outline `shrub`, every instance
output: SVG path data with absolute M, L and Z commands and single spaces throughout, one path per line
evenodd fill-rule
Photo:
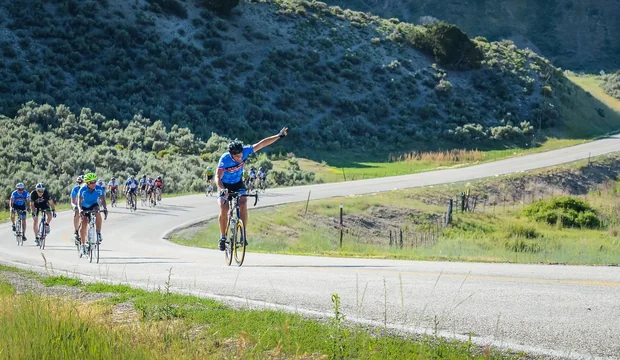
M 202 4 L 214 12 L 226 15 L 230 13 L 232 9 L 239 5 L 239 0 L 202 0 Z
M 547 201 L 541 200 L 524 208 L 523 212 L 525 216 L 539 222 L 545 222 L 551 225 L 559 225 L 567 227 L 596 228 L 600 227 L 601 223 L 596 214 L 595 210 L 585 201 L 571 197 L 558 197 Z

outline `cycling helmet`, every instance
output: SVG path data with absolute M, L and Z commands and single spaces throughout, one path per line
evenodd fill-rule
M 260 166 L 259 171 L 263 171 L 263 167 L 261 167 Z
M 100 179 L 96 182 L 101 183 L 105 182 L 104 181 L 103 179 Z
M 76 182 L 79 184 L 83 182 L 83 177 L 81 176 L 79 176 L 76 178 Z
M 87 183 L 95 181 L 97 181 L 97 177 L 95 173 L 89 173 L 85 175 L 84 181 Z
M 146 176 L 148 175 L 143 175 L 142 177 L 143 179 L 148 177 Z
M 254 166 L 252 166 L 251 169 L 253 171 L 255 171 L 256 170 Z
M 212 168 L 213 167 L 209 166 L 208 165 L 207 170 L 212 170 Z
M 135 177 L 136 176 L 132 175 L 131 174 L 130 179 L 135 179 Z
M 158 175 L 157 180 L 161 180 L 162 178 L 163 177 L 159 176 Z
M 243 145 L 240 141 L 236 140 L 232 141 L 228 144 L 228 149 L 230 153 L 230 154 L 234 155 L 239 154 L 243 152 Z
M 25 187 L 26 186 L 22 183 L 17 183 L 15 187 L 17 188 L 15 189 L 18 189 L 23 190 Z
M 45 190 L 45 185 L 43 183 L 39 183 L 36 185 L 36 189 L 37 191 L 41 190 Z
M 113 181 L 117 179 L 115 177 L 111 177 L 111 181 Z

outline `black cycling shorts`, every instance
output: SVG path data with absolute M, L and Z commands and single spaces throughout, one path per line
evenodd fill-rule
M 39 207 L 35 205 L 35 216 L 39 216 L 39 213 L 44 212 L 51 212 L 51 208 L 50 208 L 49 204 L 44 204 L 46 205 L 42 206 Z
M 245 185 L 243 181 L 240 181 L 240 182 L 232 184 L 224 183 L 223 184 L 226 189 L 230 192 L 237 192 L 241 194 L 245 194 L 246 193 L 246 189 Z
M 13 209 L 14 213 L 16 211 L 26 211 L 26 205 L 24 204 L 21 205 L 13 204 Z

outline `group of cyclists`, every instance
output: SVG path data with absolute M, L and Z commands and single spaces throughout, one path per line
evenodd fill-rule
M 244 169 L 246 159 L 252 154 L 286 136 L 288 128 L 284 127 L 278 134 L 264 139 L 253 145 L 243 145 L 240 141 L 236 140 L 229 143 L 227 152 L 220 157 L 216 172 L 209 166 L 205 172 L 205 180 L 210 183 L 215 182 L 219 193 L 218 200 L 220 208 L 219 220 L 220 230 L 219 248 L 224 252 L 226 239 L 225 231 L 228 220 L 228 211 L 229 203 L 227 193 L 232 192 L 240 194 L 246 193 L 246 184 L 251 189 L 257 181 L 265 181 L 266 173 L 261 166 L 257 172 L 255 167 L 251 167 L 246 178 Z M 74 212 L 74 233 L 76 245 L 81 245 L 83 254 L 87 253 L 85 242 L 87 227 L 91 216 L 96 216 L 96 226 L 97 240 L 100 244 L 103 239 L 101 235 L 102 221 L 100 210 L 104 213 L 107 219 L 106 187 L 114 204 L 120 186 L 115 177 L 111 178 L 107 185 L 103 179 L 98 179 L 95 173 L 87 173 L 76 178 L 76 183 L 70 194 L 72 207 Z M 39 214 L 45 212 L 46 216 L 45 233 L 49 234 L 51 220 L 56 217 L 56 206 L 48 191 L 43 183 L 38 183 L 32 192 L 27 191 L 24 184 L 20 182 L 16 184 L 9 200 L 11 222 L 13 231 L 16 231 L 15 218 L 17 214 L 28 211 L 32 213 L 35 241 L 38 246 L 39 240 L 37 231 Z M 157 200 L 156 196 L 162 192 L 164 184 L 161 175 L 153 179 L 144 174 L 139 180 L 132 174 L 124 184 L 123 191 L 126 197 L 136 193 L 137 189 L 146 192 L 155 205 Z M 247 223 L 247 199 L 242 197 L 239 201 L 240 207 L 240 216 L 245 227 Z M 26 229 L 26 216 L 19 216 L 21 222 L 21 229 Z M 23 236 L 23 241 L 28 240 Z

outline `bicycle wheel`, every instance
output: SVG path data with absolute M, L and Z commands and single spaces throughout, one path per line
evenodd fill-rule
M 22 220 L 22 216 L 18 216 L 18 219 L 16 225 L 16 231 L 15 233 L 16 239 L 18 246 L 23 246 L 23 236 L 21 226 Z
M 89 229 L 88 242 L 88 252 L 89 262 L 92 263 L 93 259 L 93 254 L 96 241 L 96 237 L 95 230 L 94 226 L 91 225 Z M 91 214 L 91 217 L 95 216 L 95 214 Z
M 229 225 L 227 231 L 226 247 L 225 252 L 226 264 L 230 266 L 232 262 L 233 256 L 234 243 L 233 239 L 235 231 L 235 227 L 234 222 L 233 220 Z
M 42 249 L 44 248 L 45 232 L 45 216 L 43 216 L 42 220 L 39 224 L 39 229 L 38 233 L 39 237 L 39 248 Z
M 245 233 L 242 220 L 238 220 L 236 226 L 236 230 L 233 235 L 232 243 L 234 244 L 233 251 L 234 249 L 234 257 L 236 262 L 238 266 L 242 265 L 245 257 L 246 245 L 245 237 Z
M 136 211 L 137 209 L 137 197 L 135 193 L 133 193 L 132 196 L 133 211 Z
M 96 242 L 95 240 L 95 245 L 94 251 L 96 259 L 96 263 L 99 263 L 100 253 L 100 245 L 98 239 Z

